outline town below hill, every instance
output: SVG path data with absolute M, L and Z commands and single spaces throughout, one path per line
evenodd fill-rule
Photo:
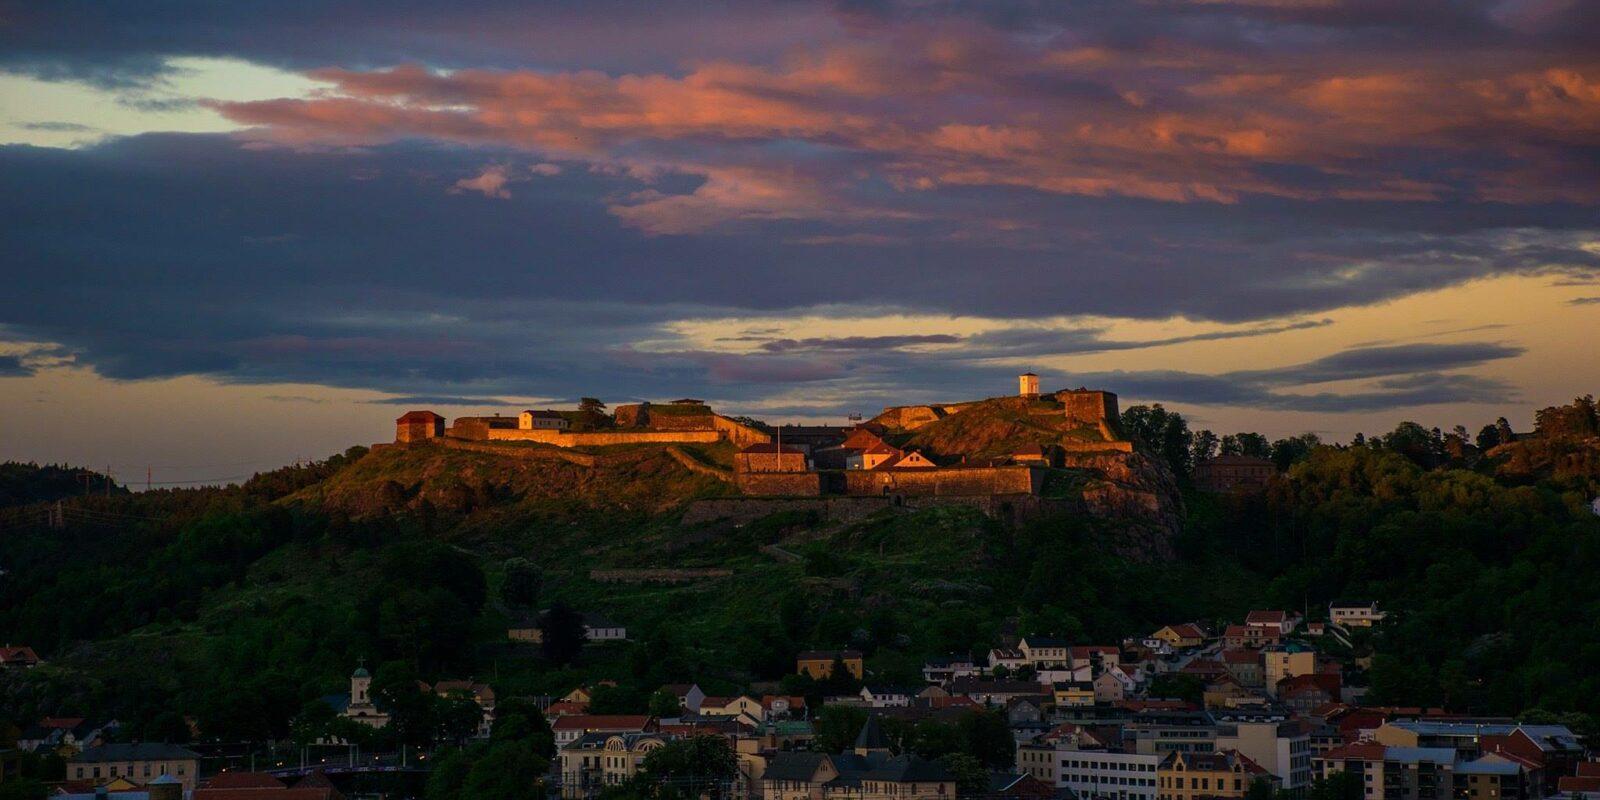
M 1041 395 L 1022 376 L 1015 396 L 895 409 L 848 427 L 788 426 L 720 415 L 695 400 L 445 421 L 425 412 L 401 416 L 396 441 L 258 475 L 237 487 L 131 492 L 79 469 L 10 464 L 0 475 L 0 796 L 175 800 L 325 800 L 356 795 L 458 800 L 546 795 L 567 797 L 916 800 L 973 797 L 1193 800 L 1203 797 L 1382 800 L 1572 800 L 1600 789 L 1589 748 L 1600 731 L 1600 506 L 1600 416 L 1591 397 L 1539 411 L 1529 432 L 1495 420 L 1473 434 L 1409 424 L 1345 443 L 1192 430 L 1180 413 L 1085 389 Z M 963 471 L 1026 475 L 1028 482 L 972 493 Z M 663 437 L 634 441 L 563 439 L 586 435 Z

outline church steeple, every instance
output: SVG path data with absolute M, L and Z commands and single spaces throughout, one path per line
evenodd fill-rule
M 869 715 L 855 740 L 854 751 L 858 756 L 865 756 L 875 753 L 886 755 L 892 754 L 889 744 L 876 715 Z

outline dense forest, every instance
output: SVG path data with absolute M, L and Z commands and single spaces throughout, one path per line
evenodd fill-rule
M 1190 430 L 1182 416 L 1157 406 L 1127 409 L 1123 429 L 1185 480 L 1197 460 L 1224 451 L 1272 458 L 1284 472 L 1264 493 L 1220 496 L 1185 490 L 1186 522 L 1171 563 L 1113 555 L 1114 524 L 1065 514 L 1007 526 L 965 509 L 937 508 L 830 526 L 805 513 L 785 512 L 746 524 L 690 525 L 635 498 L 702 491 L 693 477 L 642 450 L 627 477 L 650 491 L 540 497 L 533 488 L 557 473 L 462 481 L 463 503 L 392 505 L 355 513 L 327 499 L 355 493 L 349 481 L 384 476 L 400 498 L 411 473 L 465 475 L 462 465 L 357 448 L 313 465 L 284 468 L 229 488 L 84 495 L 75 471 L 7 464 L 0 554 L 0 639 L 36 648 L 49 664 L 0 677 L 0 720 L 17 727 L 46 714 L 118 718 L 128 739 L 187 739 L 189 717 L 205 739 L 313 738 L 325 734 L 446 739 L 464 723 L 459 704 L 414 693 L 415 681 L 471 677 L 492 683 L 502 698 L 558 693 L 605 678 L 617 684 L 596 690 L 594 711 L 647 711 L 662 683 L 695 680 L 712 692 L 731 692 L 765 679 L 814 697 L 833 689 L 788 674 L 800 648 L 851 646 L 868 652 L 868 668 L 886 680 L 914 681 L 924 657 L 987 648 L 1003 633 L 1051 633 L 1087 643 L 1111 642 L 1174 621 L 1236 619 L 1253 606 L 1317 610 L 1336 597 L 1376 598 L 1393 614 L 1390 622 L 1354 645 L 1372 655 L 1370 670 L 1346 676 L 1380 702 L 1563 719 L 1594 733 L 1600 708 L 1600 521 L 1589 504 L 1600 491 L 1600 430 L 1592 398 L 1541 412 L 1531 435 L 1492 423 L 1475 436 L 1403 423 L 1392 432 L 1340 444 Z M 364 659 L 394 708 L 408 707 L 411 721 L 381 733 L 342 731 L 319 697 L 344 690 L 350 670 Z M 589 569 L 607 566 L 719 566 L 734 575 L 706 584 L 605 584 L 590 579 Z M 605 612 L 629 625 L 629 643 L 585 646 L 575 632 L 577 610 Z M 543 647 L 507 642 L 506 625 L 541 611 L 550 632 Z M 529 721 L 494 756 L 523 771 L 540 723 Z M 64 496 L 82 510 L 55 528 L 25 510 Z M 472 770 L 465 750 L 451 769 Z

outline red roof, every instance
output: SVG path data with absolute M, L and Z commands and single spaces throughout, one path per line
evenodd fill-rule
M 1255 610 L 1248 613 L 1246 620 L 1246 624 L 1282 624 L 1287 618 L 1287 612 L 1280 610 Z
M 1558 792 L 1569 793 L 1585 793 L 1600 792 L 1600 777 L 1592 776 L 1562 776 L 1558 778 L 1557 786 Z
M 0 647 L 0 662 L 10 663 L 37 664 L 40 659 L 30 646 L 7 647 Z
M 1316 758 L 1331 761 L 1358 760 L 1367 761 L 1380 761 L 1384 759 L 1387 748 L 1381 744 L 1373 742 L 1358 742 L 1333 749 L 1322 754 Z
M 1236 649 L 1226 649 L 1221 652 L 1222 661 L 1227 664 L 1261 664 L 1261 654 L 1254 650 L 1234 648 Z
M 255 772 L 221 772 L 206 781 L 201 788 L 206 789 L 240 789 L 285 788 L 286 784 L 270 774 Z
M 1279 681 L 1277 686 L 1280 697 L 1291 696 L 1300 692 L 1314 689 L 1318 689 L 1327 694 L 1331 698 L 1336 698 L 1340 696 L 1341 680 L 1339 675 L 1331 673 L 1313 673 L 1285 678 Z
M 1166 626 L 1182 638 L 1205 638 L 1205 632 L 1201 627 L 1194 623 L 1184 623 L 1180 624 Z
M 588 711 L 588 703 L 569 701 L 559 701 L 551 704 L 546 708 L 544 713 L 547 719 L 553 717 L 562 716 L 583 715 Z
M 607 731 L 644 731 L 651 725 L 653 718 L 647 715 L 572 715 L 560 717 L 552 723 L 552 730 Z

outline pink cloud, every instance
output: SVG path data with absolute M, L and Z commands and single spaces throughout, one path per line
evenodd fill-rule
M 500 199 L 509 199 L 511 194 L 507 186 L 510 181 L 509 168 L 504 165 L 488 165 L 477 176 L 456 181 L 451 188 L 451 193 L 460 193 L 466 191 L 472 191 L 480 193 L 486 197 Z

